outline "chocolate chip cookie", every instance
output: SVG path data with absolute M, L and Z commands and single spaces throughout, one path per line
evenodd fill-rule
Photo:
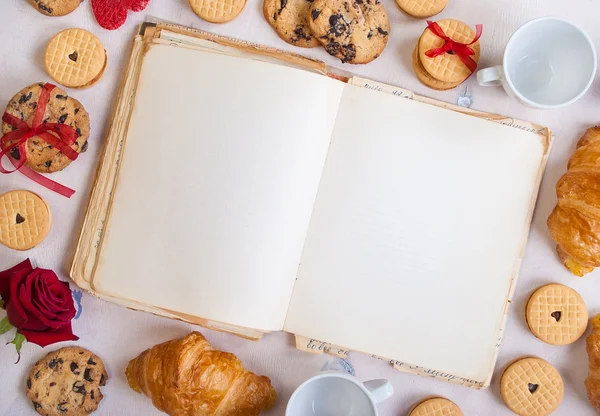
M 45 416 L 82 416 L 87 415 L 95 411 L 103 397 L 99 387 L 105 385 L 108 376 L 103 363 L 101 359 L 88 350 L 77 347 L 66 347 L 50 353 L 35 364 L 30 371 L 26 384 L 26 393 L 38 413 Z
M 387 43 L 390 30 L 390 23 L 386 12 L 380 0 L 315 0 L 310 9 L 309 25 L 312 32 L 323 45 L 328 53 L 341 59 L 343 63 L 351 63 L 356 64 L 367 63 L 375 59 L 381 54 Z
M 87 151 L 90 130 L 89 115 L 80 102 L 68 96 L 66 92 L 56 86 L 52 91 L 43 117 L 43 122 L 65 124 L 75 129 L 77 136 L 76 142 L 70 147 L 78 153 Z M 57 172 L 67 167 L 72 161 L 68 157 L 38 136 L 34 136 L 26 141 L 26 160 L 25 165 L 38 172 L 47 173 Z M 18 93 L 9 101 L 6 112 L 24 121 L 31 126 L 41 92 L 45 84 L 39 83 L 27 87 Z M 14 147 L 9 154 L 15 159 L 20 160 L 21 156 L 18 148 Z M 2 127 L 2 133 L 5 134 L 15 129 L 8 124 L 3 122 Z M 14 142 L 8 142 L 8 146 Z
M 313 35 L 309 27 L 308 21 L 309 17 L 309 10 L 313 0 L 264 0 L 263 7 L 264 16 L 280 37 L 286 42 L 295 46 L 308 48 L 320 46 L 319 42 Z
M 75 10 L 80 5 L 83 0 L 29 0 L 29 3 L 34 7 L 41 13 L 48 16 L 63 16 L 68 14 Z

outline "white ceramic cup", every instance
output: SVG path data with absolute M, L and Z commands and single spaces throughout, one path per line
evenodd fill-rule
M 563 19 L 551 17 L 545 17 L 530 21 L 522 26 L 512 35 L 505 48 L 502 65 L 483 69 L 477 72 L 477 80 L 481 86 L 503 86 L 508 95 L 531 107 L 547 109 L 559 108 L 571 104 L 584 95 L 594 80 L 597 67 L 596 51 L 588 35 L 575 25 Z
M 337 372 L 326 372 L 318 375 L 306 381 L 296 389 L 289 400 L 286 410 L 286 416 L 379 416 L 376 405 L 390 397 L 393 393 L 393 387 L 388 381 L 383 379 L 366 381 L 362 383 L 350 375 Z

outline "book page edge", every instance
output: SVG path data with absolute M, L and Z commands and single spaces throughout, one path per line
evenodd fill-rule
M 121 298 L 117 298 L 97 292 L 92 289 L 85 289 L 88 293 L 97 298 L 124 307 L 131 310 L 150 313 L 163 318 L 173 319 L 200 326 L 204 328 L 230 334 L 235 335 L 248 340 L 257 341 L 261 339 L 263 335 L 270 333 L 258 329 L 241 327 L 190 315 L 180 313 L 166 309 L 151 306 L 128 300 Z
M 370 356 L 374 359 L 386 361 L 394 368 L 399 371 L 416 375 L 425 376 L 479 390 L 489 387 L 489 379 L 481 381 L 473 380 L 462 377 L 456 375 L 403 362 L 392 359 L 386 357 L 382 357 L 360 351 L 353 350 L 326 342 L 296 334 L 292 334 L 295 338 L 296 347 L 298 350 L 314 354 L 321 354 L 325 353 L 339 358 L 346 359 L 351 351 L 365 355 Z

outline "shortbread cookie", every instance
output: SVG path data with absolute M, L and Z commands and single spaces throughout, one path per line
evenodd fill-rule
M 446 7 L 448 0 L 395 0 L 400 9 L 409 15 L 414 17 L 421 18 L 425 18 L 433 16 L 439 13 Z
M 313 36 L 308 24 L 309 10 L 313 0 L 264 0 L 263 7 L 264 16 L 269 23 L 275 30 L 281 39 L 294 46 L 312 48 L 320 45 L 319 41 Z
M 501 395 L 506 405 L 515 413 L 520 416 L 548 416 L 559 407 L 564 395 L 564 385 L 561 376 L 553 366 L 544 360 L 536 357 L 525 357 L 513 362 L 505 369 L 500 382 Z
M 558 284 L 549 284 L 539 288 L 530 296 L 526 308 L 526 321 L 532 333 L 541 340 L 551 345 L 565 345 L 573 343 L 583 335 L 587 327 L 588 321 L 588 310 L 582 297 L 574 290 L 566 286 Z
M 422 83 L 430 88 L 437 90 L 448 90 L 456 87 L 464 82 L 464 81 L 453 83 L 446 83 L 438 80 L 434 78 L 426 72 L 421 63 L 419 58 L 418 49 L 418 44 L 414 49 L 412 58 L 413 68 L 418 78 Z
M 103 397 L 99 387 L 104 386 L 108 378 L 104 365 L 101 359 L 88 350 L 77 347 L 66 347 L 59 350 L 49 353 L 32 367 L 26 382 L 26 393 L 38 413 L 45 416 L 82 416 L 87 415 L 95 411 Z
M 390 24 L 386 11 L 379 0 L 314 0 L 310 10 L 309 26 L 313 34 L 323 45 L 328 53 L 341 59 L 343 63 L 351 63 L 356 64 L 367 63 L 377 58 L 383 51 L 387 43 L 390 30 Z
M 224 23 L 233 20 L 241 13 L 245 6 L 247 0 L 188 0 L 194 12 L 200 17 L 208 22 L 217 23 Z
M 457 405 L 448 399 L 441 397 L 432 397 L 419 401 L 421 402 L 416 403 L 410 411 L 408 416 L 463 416 L 463 413 Z
M 76 88 L 86 88 L 96 83 L 104 74 L 107 64 L 107 55 L 105 49 L 100 40 L 94 35 L 86 30 L 73 28 L 64 30 L 55 35 L 47 46 L 44 60 L 47 73 L 58 83 L 67 87 Z
M 68 96 L 66 92 L 56 86 L 50 93 L 50 98 L 45 111 L 43 121 L 50 123 L 57 123 L 69 125 L 75 130 L 78 136 L 71 148 L 79 153 L 86 152 L 88 145 L 87 140 L 90 133 L 89 115 L 79 101 Z M 38 172 L 49 173 L 59 171 L 67 167 L 72 161 L 68 157 L 46 142 L 38 136 L 34 136 L 26 141 L 26 160 L 25 165 Z M 9 101 L 6 112 L 24 121 L 31 126 L 42 88 L 46 84 L 40 83 L 27 87 L 18 93 Z M 20 160 L 19 148 L 14 147 L 9 154 L 15 159 Z M 6 123 L 2 123 L 2 130 L 3 134 L 10 132 L 13 128 Z
M 37 195 L 29 191 L 23 190 L 15 190 L 0 195 L 0 243 L 12 249 L 19 250 L 28 250 L 40 244 L 46 237 L 50 230 L 52 221 L 50 209 L 43 199 Z
M 68 14 L 77 9 L 83 0 L 28 0 L 30 4 L 34 7 L 41 13 L 48 16 L 63 16 Z
M 433 58 L 426 56 L 426 52 L 432 49 L 440 48 L 444 45 L 445 41 L 436 35 L 427 27 L 418 41 L 419 58 L 424 69 L 433 77 L 443 82 L 451 83 L 462 82 L 471 75 L 471 71 L 461 60 L 455 53 L 444 53 Z M 460 21 L 452 19 L 447 19 L 436 22 L 447 36 L 457 42 L 468 44 L 474 39 L 476 35 L 475 31 L 466 24 Z M 476 53 L 470 57 L 477 63 L 480 55 L 480 47 L 479 40 L 469 47 Z

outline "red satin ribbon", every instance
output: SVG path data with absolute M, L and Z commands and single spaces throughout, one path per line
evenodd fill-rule
M 454 52 L 469 69 L 473 73 L 477 67 L 477 63 L 470 57 L 476 54 L 472 48 L 468 47 L 478 41 L 482 34 L 482 24 L 476 24 L 476 34 L 474 39 L 470 43 L 466 44 L 457 42 L 447 36 L 446 35 L 441 27 L 435 22 L 427 21 L 428 27 L 434 34 L 445 41 L 443 47 L 431 49 L 425 52 L 425 55 L 432 58 L 451 51 Z
M 70 125 L 42 122 L 51 92 L 56 86 L 47 82 L 42 88 L 31 126 L 18 118 L 5 112 L 1 120 L 16 129 L 6 134 L 0 138 L 0 173 L 9 174 L 18 170 L 23 174 L 39 184 L 68 198 L 73 195 L 75 191 L 56 182 L 25 166 L 26 156 L 26 141 L 36 135 L 64 154 L 72 161 L 76 160 L 79 154 L 70 147 L 77 140 L 77 132 Z M 8 170 L 3 167 L 1 160 L 5 154 L 16 169 Z M 14 159 L 9 153 L 15 148 L 19 149 L 19 160 Z M 8 142 L 14 142 L 6 147 Z

